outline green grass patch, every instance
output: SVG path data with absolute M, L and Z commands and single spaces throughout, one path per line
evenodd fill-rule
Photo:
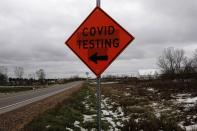
M 66 131 L 68 127 L 69 128 L 75 130 L 73 131 L 78 131 L 82 130 L 79 128 L 83 128 L 87 130 L 96 129 L 97 127 L 96 121 L 96 117 L 97 116 L 93 117 L 93 121 L 85 121 L 84 123 L 84 114 L 87 115 L 96 115 L 96 105 L 95 88 L 91 87 L 86 84 L 84 84 L 80 91 L 72 96 L 72 97 L 66 100 L 62 103 L 58 105 L 55 109 L 52 109 L 48 111 L 36 118 L 31 122 L 24 127 L 24 130 L 33 131 Z M 103 130 L 107 130 L 109 129 L 109 125 L 106 121 L 102 121 L 102 128 Z M 76 121 L 80 123 L 77 126 L 75 125 Z
M 7 93 L 18 92 L 23 91 L 32 90 L 32 87 L 0 87 L 0 93 Z

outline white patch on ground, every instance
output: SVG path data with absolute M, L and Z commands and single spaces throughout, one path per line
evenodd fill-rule
M 66 127 L 66 130 L 73 131 L 73 129 L 69 128 Z
M 96 85 L 98 83 L 96 82 L 89 82 L 90 85 Z
M 83 123 L 90 122 L 94 121 L 94 118 L 92 118 L 96 116 L 96 114 L 90 115 L 83 114 Z M 90 109 L 90 104 L 89 106 L 88 99 L 90 98 L 89 94 L 86 98 L 85 96 L 85 100 L 81 103 L 85 106 L 86 109 L 91 111 L 92 110 L 94 109 Z M 74 126 L 80 128 L 81 131 L 88 131 L 79 125 L 81 123 L 79 121 L 75 121 L 74 124 Z M 90 130 L 93 131 L 94 131 L 94 129 Z
M 158 105 L 159 104 L 154 102 L 153 101 L 152 106 L 154 106 L 154 107 Z
M 103 85 L 108 84 L 117 84 L 119 82 L 102 82 L 101 84 Z
M 195 125 L 185 126 L 186 131 L 192 131 L 197 130 L 197 124 Z
M 155 115 L 158 119 L 159 118 L 161 117 L 161 113 L 160 112 L 156 112 Z
M 171 96 L 176 99 L 175 103 L 177 103 L 178 101 L 178 103 L 186 101 L 184 100 L 188 98 L 192 95 L 190 94 L 178 94 L 174 96 Z
M 128 96 L 132 95 L 131 94 L 127 92 L 123 95 Z
M 161 103 L 158 103 L 154 102 L 149 106 L 152 107 L 154 109 L 154 113 L 157 118 L 160 118 L 162 113 L 172 110 L 171 107 L 167 107 L 165 106 Z
M 48 125 L 44 127 L 48 128 L 47 129 L 51 127 L 51 125 Z
M 183 126 L 183 123 L 185 122 L 180 122 L 178 125 L 183 129 L 187 131 L 192 131 L 197 130 L 197 124 L 187 126 Z
M 75 121 L 74 124 L 74 126 L 79 127 L 77 126 L 81 123 L 79 121 Z
M 140 119 L 141 118 L 138 118 L 134 120 L 137 124 L 138 123 Z
M 103 95 L 101 95 L 101 116 L 102 114 L 101 119 L 106 121 L 111 124 L 110 128 L 109 126 L 110 130 L 117 131 L 119 131 L 118 127 L 123 127 L 123 121 L 128 121 L 129 119 L 129 117 L 125 117 L 124 114 L 124 113 L 121 107 L 119 106 L 118 106 L 114 112 L 112 109 L 113 107 L 119 105 L 116 102 L 113 102 L 109 99 L 111 98 L 105 98 L 105 96 Z M 83 114 L 83 123 L 89 122 L 93 122 L 95 121 L 95 117 L 97 117 L 97 114 L 90 114 L 92 115 Z M 88 102 L 88 100 L 90 96 L 87 96 L 83 102 L 82 102 L 86 109 L 91 110 L 92 110 Z M 79 127 L 82 131 L 85 130 L 85 129 L 79 126 L 81 122 L 75 121 L 74 125 L 75 127 Z
M 197 97 L 193 97 L 193 98 L 179 99 L 178 98 L 178 102 L 185 103 L 196 103 L 197 101 Z
M 90 96 L 86 96 L 88 97 L 85 97 L 85 100 L 81 103 L 86 107 L 84 108 L 89 109 L 90 107 L 88 103 L 87 104 L 87 100 L 88 100 Z
M 101 105 L 102 113 L 103 117 L 102 115 L 102 120 L 106 120 L 107 122 L 111 124 L 110 129 L 111 130 L 117 131 L 120 130 L 116 127 L 123 127 L 123 126 L 122 122 L 129 119 L 129 118 L 124 116 L 124 113 L 121 107 L 120 106 L 118 107 L 117 108 L 114 112 L 111 110 L 110 109 L 114 107 L 112 105 L 117 103 L 113 102 L 113 104 L 109 98 L 106 98 L 102 100 Z
M 176 96 L 172 96 L 175 98 L 174 104 L 181 104 L 184 105 L 182 106 L 186 108 L 184 110 L 186 111 L 193 107 L 197 104 L 197 97 L 191 97 L 191 94 L 177 94 Z
M 74 124 L 74 126 L 80 128 L 81 131 L 88 131 L 79 125 L 81 123 L 79 121 L 75 121 Z
M 118 116 L 124 116 L 124 113 L 121 107 L 118 107 L 117 112 L 118 114 L 119 112 Z
M 94 121 L 93 117 L 96 117 L 96 113 L 95 115 L 83 115 L 84 120 L 83 123 L 87 122 L 91 122 Z
M 183 94 L 177 94 L 175 97 L 181 98 L 179 97 L 183 98 L 181 97 L 187 97 L 191 96 L 191 94 L 185 93 Z
M 94 117 L 96 117 L 96 114 L 90 115 L 83 114 L 83 120 L 84 118 L 83 123 L 88 122 L 93 122 L 94 121 Z M 90 96 L 85 97 L 85 100 L 82 102 L 86 109 L 91 111 L 94 109 L 90 109 L 90 107 L 88 103 L 88 98 L 89 100 Z
M 152 92 L 156 91 L 152 88 L 147 88 L 148 91 Z

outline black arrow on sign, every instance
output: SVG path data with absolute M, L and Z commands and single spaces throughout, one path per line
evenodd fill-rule
M 108 56 L 106 55 L 102 56 L 98 56 L 98 55 L 97 51 L 96 53 L 89 57 L 90 60 L 97 64 L 98 61 L 107 61 L 108 60 Z

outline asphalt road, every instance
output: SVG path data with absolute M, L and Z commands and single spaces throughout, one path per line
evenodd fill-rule
M 13 96 L 6 97 L 0 98 L 0 114 L 10 111 L 11 111 L 18 108 L 29 104 L 46 98 L 50 96 L 52 96 L 59 93 L 76 86 L 82 84 L 82 81 L 77 81 L 79 82 L 73 82 L 61 85 L 56 85 L 46 88 L 35 90 L 22 92 L 22 93 L 13 94 Z

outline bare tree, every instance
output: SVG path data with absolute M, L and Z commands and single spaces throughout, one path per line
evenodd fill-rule
M 46 74 L 44 70 L 42 69 L 38 69 L 40 70 L 36 71 L 36 74 L 39 80 L 44 80 L 46 76 Z
M 193 62 L 193 67 L 196 68 L 197 68 L 197 48 L 194 53 Z
M 176 74 L 181 72 L 185 57 L 184 55 L 184 51 L 181 49 L 176 49 L 172 47 L 165 49 L 164 50 L 162 54 L 159 58 L 157 62 L 157 65 L 161 68 L 163 73 L 166 74 Z
M 184 50 L 180 49 L 175 49 L 174 52 L 174 57 L 175 69 L 175 73 L 181 73 L 181 71 L 183 70 L 182 66 L 183 68 L 184 60 L 187 58 L 183 55 L 185 55 Z
M 0 85 L 5 85 L 7 82 L 8 77 L 7 72 L 7 68 L 4 66 L 0 66 Z
M 193 66 L 194 60 L 189 58 L 185 57 L 184 62 L 184 66 L 183 64 L 184 69 L 184 73 L 188 74 L 195 73 L 195 70 Z
M 167 48 L 166 50 L 165 48 L 162 54 L 159 58 L 157 64 L 162 70 L 163 73 L 174 73 L 175 70 L 174 67 L 173 57 L 172 50 L 171 48 Z
M 16 77 L 21 79 L 23 77 L 24 73 L 24 68 L 22 67 L 17 67 L 16 65 L 14 72 Z
M 0 74 L 2 74 L 6 76 L 7 76 L 8 69 L 6 69 L 8 68 L 4 66 L 0 66 Z
M 35 75 L 36 77 L 35 73 L 30 73 L 29 75 L 28 73 L 28 78 L 31 79 L 35 79 Z

